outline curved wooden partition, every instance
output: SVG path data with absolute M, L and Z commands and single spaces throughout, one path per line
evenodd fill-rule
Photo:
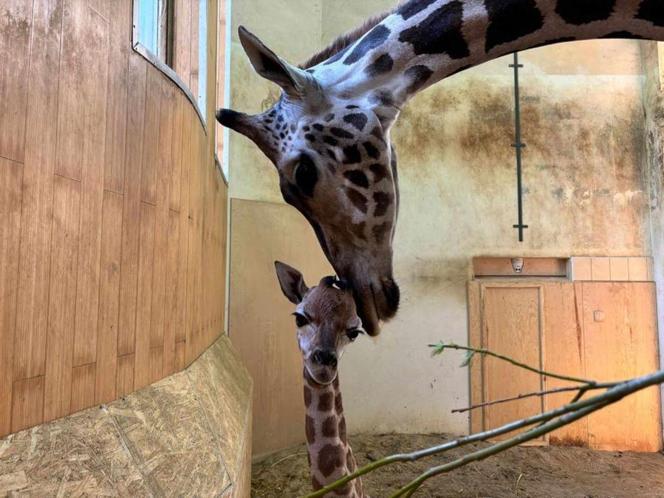
M 183 369 L 211 344 L 223 330 L 225 277 L 226 187 L 214 162 L 214 135 L 216 8 L 212 1 L 208 23 L 208 108 L 203 113 L 209 126 L 207 132 L 184 92 L 132 48 L 132 0 L 8 0 L 0 5 L 0 180 L 0 436 L 73 413 L 96 404 L 108 402 Z

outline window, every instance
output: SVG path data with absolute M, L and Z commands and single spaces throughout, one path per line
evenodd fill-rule
M 137 42 L 147 49 L 160 61 L 170 66 L 172 65 L 172 54 L 173 2 L 168 0 L 137 0 Z
M 134 49 L 177 84 L 187 96 L 196 109 L 204 126 L 208 101 L 207 97 L 208 55 L 208 26 L 209 0 L 134 0 L 134 26 L 133 43 Z

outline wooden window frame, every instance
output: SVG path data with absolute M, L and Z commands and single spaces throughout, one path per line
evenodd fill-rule
M 205 134 L 209 134 L 205 116 L 205 110 L 200 109 L 196 98 L 189 87 L 184 82 L 172 67 L 162 60 L 151 50 L 139 41 L 139 6 L 140 0 L 132 0 L 133 6 L 132 49 L 146 59 L 152 65 L 173 82 L 186 96 L 196 111 L 202 126 Z M 168 25 L 166 30 L 160 29 L 161 34 L 159 43 L 164 45 L 167 56 L 171 63 L 174 51 L 174 2 L 169 0 L 167 4 L 167 9 Z

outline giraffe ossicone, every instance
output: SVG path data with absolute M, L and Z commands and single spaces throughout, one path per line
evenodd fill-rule
M 353 472 L 357 467 L 348 439 L 338 376 L 338 364 L 346 346 L 355 340 L 362 332 L 362 323 L 357 313 L 352 293 L 345 283 L 333 277 L 324 277 L 317 286 L 308 289 L 301 272 L 281 262 L 275 262 L 276 273 L 283 293 L 297 307 L 294 313 L 297 332 L 297 342 L 303 358 L 303 369 L 305 413 L 305 431 L 313 488 L 317 490 Z M 364 497 L 361 479 L 355 479 L 328 495 L 358 498 Z
M 276 104 L 265 112 L 254 116 L 223 109 L 217 111 L 218 122 L 252 139 L 277 168 L 283 198 L 304 215 L 314 229 L 323 251 L 337 273 L 349 282 L 366 332 L 377 335 L 381 320 L 389 320 L 397 311 L 400 294 L 393 277 L 393 241 L 399 202 L 396 156 L 389 132 L 406 102 L 423 89 L 456 72 L 515 51 L 559 42 L 597 38 L 636 38 L 664 40 L 664 0 L 409 0 L 338 40 L 299 68 L 286 62 L 243 27 L 239 31 L 240 41 L 257 73 L 280 86 L 283 94 Z

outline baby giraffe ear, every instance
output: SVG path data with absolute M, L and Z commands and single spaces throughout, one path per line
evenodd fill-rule
M 288 94 L 293 97 L 303 98 L 307 94 L 309 90 L 317 86 L 313 77 L 301 69 L 291 65 L 278 56 L 258 39 L 258 38 L 241 25 L 239 28 L 239 39 L 253 67 L 259 75 L 277 84 Z
M 299 304 L 303 300 L 304 296 L 309 289 L 306 285 L 301 273 L 297 270 L 288 265 L 278 261 L 275 261 L 275 266 L 277 275 L 281 289 L 284 294 L 289 300 L 295 304 Z

